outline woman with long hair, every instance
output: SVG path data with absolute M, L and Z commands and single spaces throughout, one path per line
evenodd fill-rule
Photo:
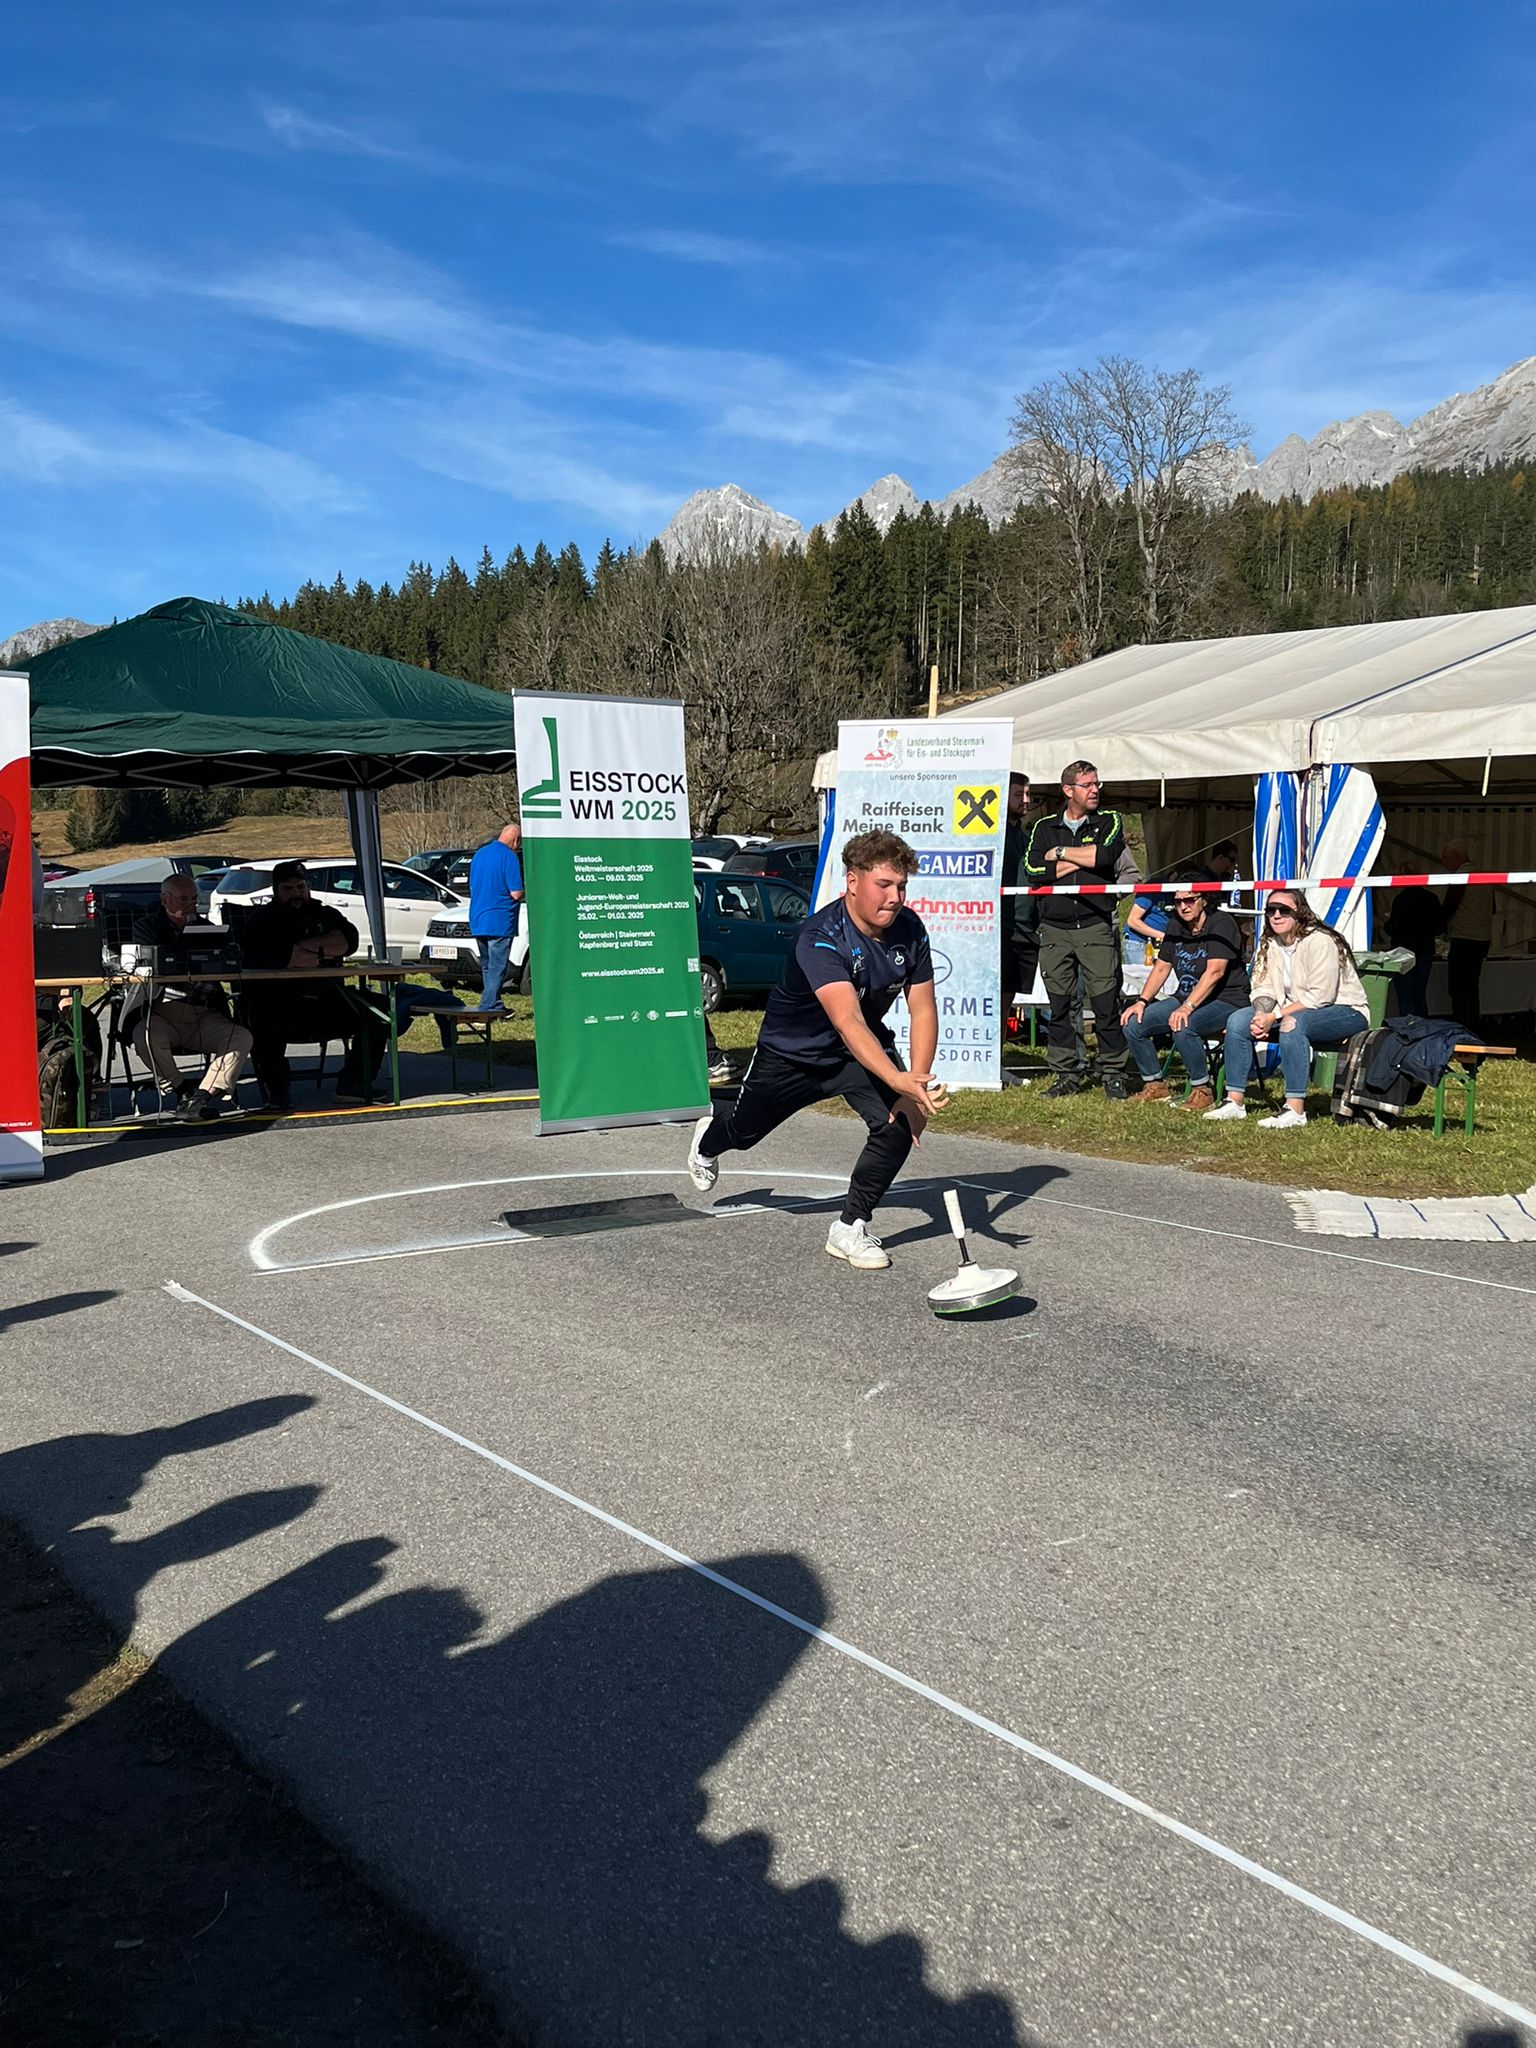
M 1306 1124 L 1305 1098 L 1315 1046 L 1336 1045 L 1369 1028 L 1368 1002 L 1350 946 L 1338 933 L 1318 920 L 1302 893 L 1282 888 L 1270 895 L 1251 974 L 1252 1003 L 1232 1013 L 1225 1032 L 1226 1101 L 1205 1113 L 1205 1120 L 1226 1121 L 1245 1118 L 1244 1094 L 1254 1063 L 1254 1045 L 1276 1033 L 1286 1097 L 1282 1111 L 1260 1119 L 1261 1128 L 1286 1129 Z

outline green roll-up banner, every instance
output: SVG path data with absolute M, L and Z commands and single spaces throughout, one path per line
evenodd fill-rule
M 709 1111 L 682 704 L 674 701 L 519 692 L 513 701 L 538 1054 L 539 1134 L 694 1118 Z

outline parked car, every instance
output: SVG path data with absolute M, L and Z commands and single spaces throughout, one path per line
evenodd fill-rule
M 81 871 L 45 885 L 43 922 L 52 925 L 89 925 L 99 930 L 104 948 L 114 952 L 129 940 L 135 919 L 158 903 L 161 883 L 174 873 L 197 875 L 220 869 L 225 863 L 197 854 L 170 856 L 148 856 Z
M 754 848 L 745 848 L 726 859 L 723 871 L 727 873 L 772 875 L 795 882 L 809 892 L 814 879 L 819 849 L 814 839 L 776 841 Z
M 469 867 L 475 848 L 459 847 L 427 850 L 408 857 L 402 864 L 463 896 L 467 896 Z
M 386 944 L 405 960 L 421 960 L 431 924 L 447 910 L 461 907 L 461 899 L 453 891 L 402 865 L 384 863 Z M 213 920 L 237 929 L 252 910 L 272 900 L 272 872 L 277 860 L 248 863 L 227 872 L 211 894 L 210 909 Z M 317 900 L 338 910 L 357 926 L 366 949 L 366 915 L 358 864 L 351 858 L 305 860 L 312 894 Z M 463 945 L 472 961 L 476 951 L 467 931 L 466 918 Z
M 707 1012 L 716 1011 L 727 997 L 762 994 L 778 981 L 798 928 L 809 912 L 808 894 L 796 885 L 771 878 L 695 871 L 694 881 L 703 1005 Z M 479 986 L 479 973 L 465 910 L 446 913 L 432 922 L 422 956 L 445 986 Z M 533 966 L 528 916 L 525 912 L 515 941 L 503 992 L 533 994 Z
M 692 842 L 692 865 L 696 871 L 719 872 L 729 858 L 742 850 L 744 842 L 735 837 L 723 835 L 695 838 Z
M 809 897 L 802 887 L 778 879 L 726 873 L 694 875 L 703 1002 L 706 1012 L 715 1012 L 728 996 L 759 994 L 777 984 L 801 922 L 809 915 Z

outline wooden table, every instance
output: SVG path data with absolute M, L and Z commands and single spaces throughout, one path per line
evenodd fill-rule
M 263 983 L 361 980 L 387 984 L 405 981 L 421 969 L 421 962 L 381 962 L 366 958 L 341 962 L 332 966 L 295 969 L 246 969 L 195 975 L 187 970 L 174 974 L 135 975 L 104 969 L 100 977 L 35 977 L 35 990 L 71 996 L 71 1036 L 76 1063 L 78 1129 L 89 1129 L 83 1030 L 83 996 L 88 987 L 104 986 L 109 993 L 125 992 L 131 987 L 186 987 L 195 980 L 234 987 Z M 398 1016 L 394 1003 L 389 1004 L 389 1052 L 392 1105 L 400 1107 Z M 370 1080 L 366 1100 L 374 1099 Z

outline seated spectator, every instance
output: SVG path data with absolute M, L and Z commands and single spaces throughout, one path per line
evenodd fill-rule
M 184 941 L 187 927 L 199 923 L 196 886 L 192 876 L 176 874 L 162 882 L 159 905 L 135 919 L 132 940 L 124 950 L 124 965 L 145 985 L 129 994 L 119 1028 L 153 1072 L 161 1095 L 178 1098 L 176 1117 L 184 1121 L 208 1121 L 220 1116 L 224 1101 L 235 1097 L 238 1074 L 253 1045 L 250 1031 L 233 1020 L 225 990 L 214 981 L 149 987 L 150 949 L 173 950 Z M 178 1052 L 205 1054 L 208 1065 L 197 1084 L 183 1079 L 175 1056 Z
M 1252 1004 L 1233 1012 L 1225 1036 L 1226 1101 L 1205 1113 L 1205 1120 L 1240 1120 L 1245 1116 L 1244 1095 L 1254 1063 L 1254 1044 L 1276 1033 L 1286 1095 L 1284 1110 L 1259 1120 L 1264 1128 L 1285 1129 L 1306 1124 L 1305 1100 L 1313 1049 L 1317 1045 L 1335 1046 L 1370 1028 L 1367 999 L 1350 946 L 1339 934 L 1319 921 L 1300 892 L 1278 891 L 1271 895 L 1264 914 L 1264 932 L 1252 964 Z
M 1132 1102 L 1171 1101 L 1171 1090 L 1160 1076 L 1156 1043 L 1171 1037 L 1192 1086 L 1178 1109 L 1208 1111 L 1214 1104 L 1206 1041 L 1224 1034 L 1232 1014 L 1250 998 L 1241 933 L 1235 921 L 1208 898 L 1187 890 L 1194 876 L 1180 876 L 1181 891 L 1172 897 L 1173 920 L 1162 939 L 1159 957 L 1150 970 L 1143 995 L 1121 1014 L 1126 1038 L 1143 1084 Z
M 338 965 L 360 945 L 357 929 L 334 909 L 314 902 L 302 861 L 280 861 L 273 871 L 273 901 L 250 914 L 240 934 L 246 968 L 291 971 L 292 982 L 247 983 L 242 1002 L 254 1038 L 253 1063 L 269 1108 L 281 1113 L 292 1109 L 287 1045 L 294 1040 L 309 1042 L 343 1039 L 347 1049 L 334 1096 L 339 1104 L 365 1101 L 388 1043 L 388 1023 L 361 997 L 336 980 L 304 980 L 303 970 Z
M 1238 850 L 1235 842 L 1229 840 L 1218 843 L 1211 848 L 1205 865 L 1194 878 L 1200 881 L 1230 883 L 1236 878 L 1238 870 Z

